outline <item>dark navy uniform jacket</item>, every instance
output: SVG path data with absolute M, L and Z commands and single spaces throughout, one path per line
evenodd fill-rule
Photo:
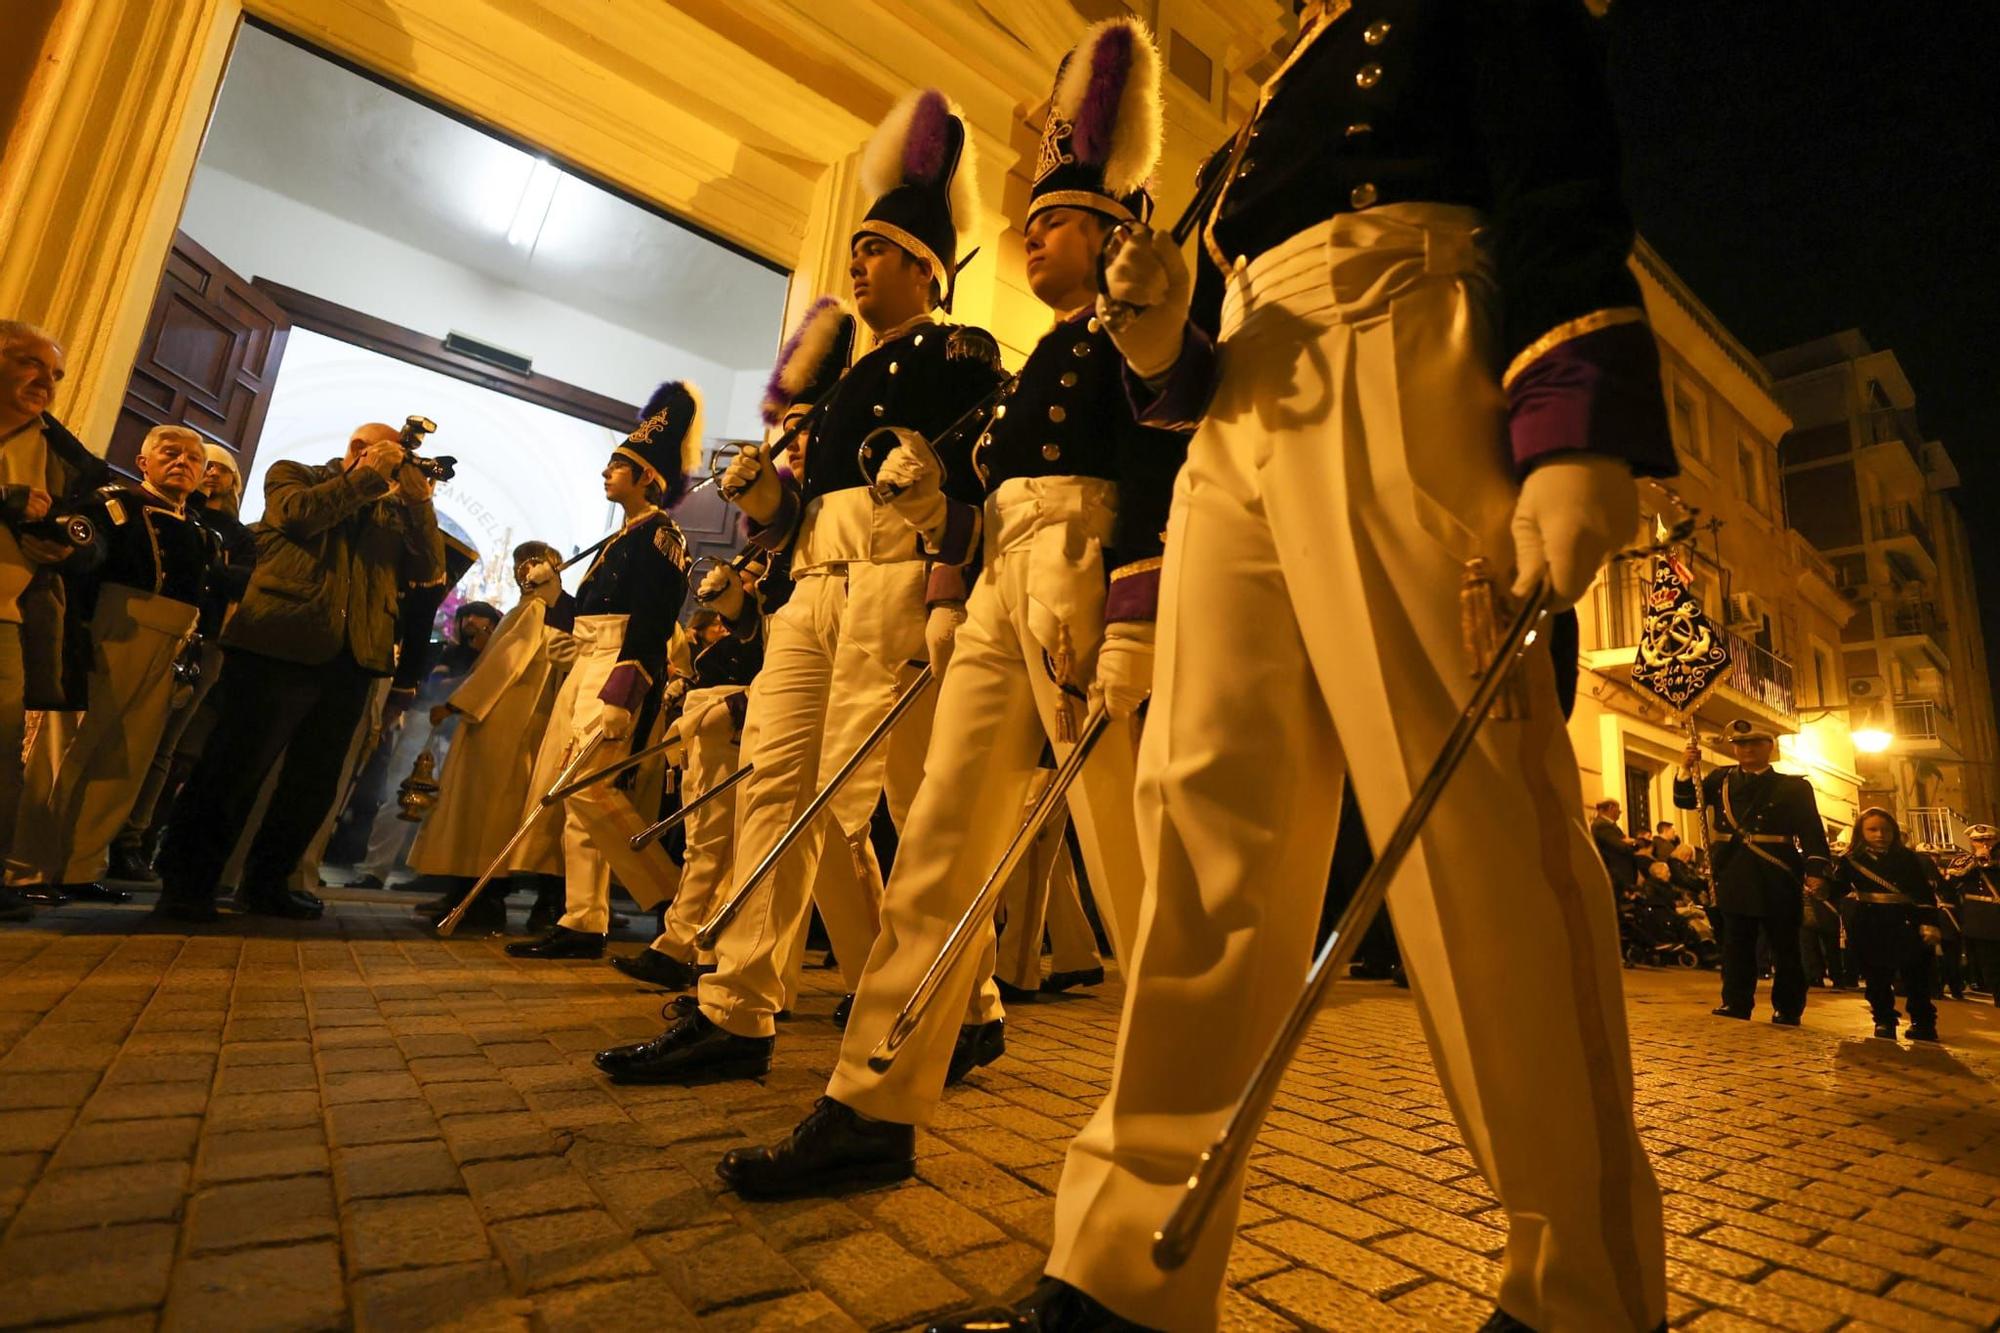
M 1723 912 L 1799 922 L 1803 913 L 1803 879 L 1808 875 L 1824 878 L 1831 874 L 1830 852 L 1811 786 L 1804 778 L 1767 769 L 1755 775 L 1729 764 L 1704 774 L 1699 805 L 1693 782 L 1677 775 L 1673 787 L 1675 806 L 1712 813 L 1711 856 L 1718 906 Z
M 627 615 L 618 662 L 598 695 L 604 702 L 640 713 L 642 703 L 655 699 L 664 680 L 667 646 L 688 588 L 686 571 L 689 563 L 686 539 L 666 513 L 656 511 L 615 536 L 594 560 L 576 593 L 574 616 Z
M 1980 863 L 1968 855 L 1953 863 L 1946 876 L 1951 898 L 1956 904 L 1960 929 L 1966 939 L 2000 941 L 2000 863 Z
M 1862 845 L 1839 859 L 1823 894 L 1832 901 L 1851 895 L 1857 901 L 1850 931 L 1854 949 L 1865 966 L 1893 966 L 1902 963 L 1919 945 L 1917 926 L 1936 923 L 1939 882 L 1938 872 L 1928 858 L 1899 843 L 1878 854 Z
M 177 513 L 167 500 L 140 486 L 117 482 L 97 489 L 81 511 L 98 525 L 105 559 L 89 576 L 74 583 L 75 611 L 85 619 L 92 614 L 103 585 L 118 584 L 198 607 L 224 560 L 221 544 L 189 508 Z

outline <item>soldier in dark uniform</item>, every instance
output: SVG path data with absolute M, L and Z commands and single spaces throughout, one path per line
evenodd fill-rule
M 578 653 L 557 697 L 528 788 L 531 803 L 550 790 L 566 764 L 593 733 L 605 739 L 592 768 L 612 760 L 621 744 L 636 748 L 656 713 L 666 678 L 667 647 L 687 592 L 688 547 L 685 536 L 666 512 L 685 492 L 687 474 L 699 460 L 702 425 L 701 400 L 691 385 L 672 381 L 655 391 L 640 426 L 615 448 L 604 469 L 605 496 L 624 510 L 625 524 L 593 560 L 575 596 L 573 625 L 565 626 L 578 642 Z M 603 956 L 610 925 L 610 865 L 586 824 L 585 802 L 603 801 L 604 793 L 586 789 L 567 799 L 562 821 L 542 820 L 516 853 L 515 868 L 532 871 L 547 864 L 559 835 L 565 878 L 565 913 L 543 938 L 508 945 L 511 956 L 549 959 Z
M 1907 846 L 1891 813 L 1873 806 L 1857 817 L 1851 849 L 1835 865 L 1822 894 L 1831 901 L 1851 896 L 1856 905 L 1850 935 L 1878 1038 L 1894 1040 L 1898 1033 L 1897 985 L 1904 989 L 1911 1040 L 1937 1041 L 1932 959 L 1939 932 L 1937 924 L 1940 877 L 1929 857 Z
M 1690 772 L 1699 759 L 1699 747 L 1690 743 L 1673 787 L 1676 807 L 1701 810 L 1709 823 L 1717 907 L 1722 917 L 1722 1003 L 1712 1012 L 1728 1018 L 1749 1019 L 1755 1004 L 1758 942 L 1761 932 L 1771 957 L 1773 1023 L 1797 1027 L 1806 1001 L 1807 989 L 1801 954 L 1804 890 L 1816 888 L 1830 871 L 1830 853 L 1812 787 L 1804 778 L 1778 773 L 1769 766 L 1776 736 L 1764 727 L 1739 718 L 1724 733 L 1738 763 L 1704 774 L 1699 801 Z
M 171 712 L 176 662 L 189 643 L 210 580 L 222 563 L 221 543 L 189 513 L 188 500 L 199 484 L 205 462 L 204 441 L 191 429 L 168 425 L 150 430 L 138 454 L 141 484 L 116 483 L 97 489 L 79 511 L 101 532 L 106 561 L 91 575 L 71 580 L 68 615 L 88 628 L 92 667 L 84 714 L 49 712 L 36 738 L 28 765 L 29 782 L 14 843 L 12 882 L 44 900 L 124 901 L 129 893 L 102 885 L 110 845 L 132 808 Z
M 2000 1005 L 2000 860 L 1995 853 L 1996 841 L 2000 841 L 2000 830 L 1987 823 L 1969 826 L 1965 835 L 1973 850 L 1953 864 L 1947 875 L 1948 890 L 1956 904 L 1959 927 L 1964 937 L 1973 985 L 1982 989 Z
M 754 767 L 738 801 L 736 867 L 728 889 L 739 888 L 813 796 L 884 717 L 928 648 L 926 591 L 932 562 L 960 564 L 973 535 L 969 530 L 947 529 L 938 548 L 926 548 L 895 508 L 877 502 L 857 457 L 864 439 L 883 427 L 901 427 L 940 444 L 948 494 L 969 507 L 979 498 L 967 430 L 946 433 L 1003 381 L 996 342 L 984 330 L 938 322 L 932 310 L 950 302 L 962 237 L 975 224 L 978 208 L 966 126 L 941 93 L 926 88 L 894 107 L 862 154 L 863 183 L 876 200 L 850 241 L 855 309 L 877 341 L 813 410 L 800 476 L 782 475 L 759 447 L 745 447 L 721 483 L 753 525 L 753 541 L 791 555 L 792 596 L 771 622 L 764 665 L 752 688 L 741 754 Z M 768 1069 L 782 993 L 782 959 L 804 920 L 808 894 L 816 901 L 843 969 L 858 969 L 873 941 L 881 875 L 868 841 L 869 818 L 884 791 L 899 823 L 914 797 L 916 766 L 902 767 L 897 746 L 928 727 L 927 704 L 871 755 L 716 941 L 717 969 L 699 982 L 699 1004 L 651 1042 L 601 1052 L 597 1063 L 620 1082 L 756 1076 Z M 746 613 L 742 589 L 720 568 L 701 590 L 732 621 Z
M 883 924 L 862 980 L 827 1097 L 776 1147 L 731 1151 L 717 1168 L 725 1181 L 752 1198 L 822 1189 L 846 1180 L 904 1178 L 913 1168 L 915 1126 L 929 1121 L 943 1088 L 1005 1049 L 1000 1018 L 960 1027 L 960 1015 L 993 973 L 991 926 L 982 952 L 968 952 L 889 1071 L 871 1070 L 867 1059 L 918 985 L 1014 832 L 1045 748 L 1063 756 L 1075 736 L 1077 703 L 1095 683 L 1118 727 L 1093 752 L 1069 798 L 1091 886 L 1119 957 L 1129 959 L 1144 880 L 1132 818 L 1133 744 L 1128 718 L 1149 689 L 1158 571 L 1171 484 L 1185 456 L 1186 434 L 1139 425 L 1121 384 L 1122 361 L 1093 310 L 1095 262 L 1110 226 L 1145 219 L 1151 203 L 1142 190 L 1158 153 L 1158 59 L 1149 34 L 1133 19 L 1111 19 L 1091 29 L 1058 76 L 1025 223 L 1028 283 L 1056 317 L 977 439 L 972 464 L 985 493 L 983 508 L 959 510 L 945 497 L 929 443 L 906 434 L 880 472 L 900 488 L 904 514 L 934 547 L 951 528 L 983 529 L 984 566 L 964 603 L 971 567 L 938 570 L 932 592 L 961 606 L 920 792 L 884 898 Z

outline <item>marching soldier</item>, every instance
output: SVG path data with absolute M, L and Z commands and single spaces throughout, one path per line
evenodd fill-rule
M 1852 847 L 1835 865 L 1822 893 L 1828 900 L 1851 896 L 1856 904 L 1850 935 L 1874 1021 L 1876 1038 L 1895 1040 L 1899 1027 L 1895 987 L 1903 985 L 1909 1017 L 1909 1037 L 1914 1041 L 1937 1042 L 1936 1009 L 1933 999 L 1933 948 L 1938 939 L 1937 910 L 1941 877 L 1928 857 L 1906 845 L 1891 813 L 1873 806 L 1857 816 Z
M 1700 811 L 1709 824 L 1717 909 L 1722 917 L 1722 1003 L 1712 1011 L 1723 1018 L 1748 1019 L 1754 1009 L 1760 932 L 1768 946 L 1772 968 L 1771 1003 L 1774 1023 L 1797 1027 L 1808 994 L 1800 949 L 1805 889 L 1817 889 L 1831 869 L 1830 854 L 1810 783 L 1803 778 L 1777 773 L 1770 765 L 1776 735 L 1760 725 L 1740 719 L 1729 724 L 1725 736 L 1737 762 L 1704 774 L 1698 801 L 1691 773 L 1699 758 L 1699 746 L 1691 742 L 1673 784 L 1676 807 Z
M 81 511 L 103 532 L 107 560 L 91 577 L 71 581 L 70 617 L 87 624 L 92 666 L 84 713 L 48 712 L 38 732 L 28 761 L 28 785 L 15 834 L 10 880 L 33 896 L 124 902 L 130 893 L 99 883 L 107 868 L 109 847 L 132 808 L 167 723 L 176 684 L 175 663 L 189 645 L 209 578 L 222 559 L 219 543 L 188 511 L 188 499 L 200 484 L 206 459 L 203 439 L 190 428 L 163 424 L 149 431 L 139 450 L 140 485 L 116 483 L 98 489 Z
M 2000 860 L 1995 857 L 1996 841 L 2000 841 L 2000 830 L 1987 823 L 1970 826 L 1965 835 L 1973 850 L 1953 864 L 1948 875 L 1949 887 L 1958 904 L 1959 925 L 1964 937 L 1975 984 L 1983 987 L 1996 1004 L 2000 1004 Z
M 506 614 L 467 675 L 430 713 L 434 728 L 455 715 L 460 721 L 440 778 L 436 804 L 425 818 L 407 857 L 416 873 L 453 881 L 450 890 L 424 908 L 434 921 L 449 913 L 475 881 L 536 795 L 530 788 L 533 769 L 562 682 L 578 646 L 568 629 L 575 619 L 575 599 L 560 586 L 560 553 L 542 541 L 519 544 L 512 553 L 520 599 Z M 505 932 L 505 885 L 494 885 L 468 912 L 459 928 L 475 933 Z
M 1092 753 L 1069 797 L 1090 880 L 1120 959 L 1130 959 L 1143 879 L 1132 815 L 1133 711 L 1150 687 L 1157 574 L 1171 482 L 1186 453 L 1186 434 L 1139 426 L 1125 394 L 1117 351 L 1093 310 L 1095 264 L 1109 228 L 1148 216 L 1144 185 L 1160 150 L 1158 58 L 1146 29 L 1124 17 L 1094 26 L 1058 76 L 1026 220 L 1027 281 L 1056 317 L 975 444 L 973 467 L 986 492 L 983 510 L 955 516 L 928 443 L 905 433 L 880 474 L 902 488 L 895 507 L 934 549 L 950 528 L 983 526 L 983 568 L 958 619 L 924 777 L 885 893 L 882 927 L 867 963 L 827 1096 L 778 1146 L 730 1152 L 717 1171 L 748 1197 L 796 1194 L 854 1180 L 900 1179 L 913 1171 L 915 1126 L 928 1122 L 944 1087 L 1005 1049 L 1000 1017 L 960 1030 L 968 999 L 992 974 L 991 924 L 984 955 L 968 951 L 890 1070 L 871 1070 L 868 1058 L 917 987 L 1015 831 L 1045 747 L 1064 755 L 1076 736 L 1078 702 L 1094 683 L 1117 722 Z
M 978 496 L 966 430 L 940 438 L 1002 382 L 997 345 L 985 330 L 938 322 L 932 310 L 950 304 L 961 238 L 975 223 L 978 204 L 967 129 L 941 93 L 927 88 L 894 107 L 862 155 L 863 183 L 876 200 L 850 241 L 853 304 L 877 341 L 814 409 L 799 476 L 783 478 L 756 447 L 745 448 L 724 477 L 724 489 L 754 525 L 753 540 L 774 550 L 790 548 L 793 595 L 770 623 L 764 666 L 752 688 L 741 755 L 755 766 L 738 802 L 735 886 L 740 887 L 825 782 L 884 718 L 926 650 L 926 590 L 932 558 L 956 566 L 971 545 L 969 530 L 946 531 L 940 548 L 926 549 L 896 509 L 876 503 L 858 457 L 863 440 L 883 427 L 899 427 L 938 442 L 950 495 L 968 505 Z M 699 1004 L 654 1041 L 600 1053 L 599 1065 L 621 1081 L 754 1076 L 767 1070 L 782 996 L 781 955 L 803 918 L 810 885 L 843 968 L 858 968 L 874 935 L 870 880 L 879 875 L 867 843 L 869 817 L 886 785 L 891 813 L 901 821 L 914 792 L 892 756 L 879 747 L 717 939 L 717 970 L 699 981 Z M 745 600 L 732 575 L 717 569 L 702 590 L 727 618 L 743 616 Z M 848 847 L 820 854 L 829 834 L 845 838 Z
M 555 700 L 526 791 L 524 814 L 552 787 L 568 762 L 596 736 L 605 740 L 590 768 L 603 767 L 615 757 L 618 745 L 644 736 L 665 679 L 668 647 L 687 588 L 688 549 L 684 535 L 665 511 L 685 493 L 686 477 L 700 459 L 701 403 L 691 384 L 663 383 L 647 404 L 641 425 L 616 447 L 603 471 L 604 495 L 626 515 L 622 527 L 594 559 L 576 593 L 572 633 L 577 642 L 576 657 Z M 602 799 L 587 790 L 567 799 L 561 824 L 545 816 L 515 855 L 515 866 L 530 870 L 546 865 L 559 838 L 566 883 L 565 913 L 543 938 L 508 945 L 510 956 L 549 959 L 602 957 L 610 928 L 610 861 L 590 832 L 596 820 L 581 807 L 586 798 Z
M 1182 1266 L 1165 1272 L 1151 1261 L 1153 1239 L 1292 1005 L 1308 969 L 1343 786 L 1350 778 L 1372 842 L 1387 838 L 1472 692 L 1456 593 L 1474 556 L 1570 604 L 1638 523 L 1634 476 L 1674 473 L 1655 347 L 1627 261 L 1632 241 L 1592 21 L 1582 0 L 1314 0 L 1245 127 L 1200 177 L 1197 279 L 1167 234 L 1129 231 L 1108 257 L 1100 301 L 1147 422 L 1200 422 L 1175 486 L 1161 577 L 1158 666 L 1139 758 L 1137 812 L 1149 879 L 1109 1094 L 1070 1150 L 1058 1194 L 1048 1279 L 1016 1307 L 942 1322 L 950 1329 L 1214 1328 L 1243 1183 L 1234 1176 Z M 1666 1309 L 1660 1194 L 1635 1129 L 1613 895 L 1578 813 L 1585 807 L 1545 634 L 1525 654 L 1524 716 L 1483 727 L 1433 808 L 1390 894 L 1397 935 L 1444 1089 L 1469 1149 L 1511 1220 L 1493 1329 L 1654 1329 Z M 1252 652 L 1212 627 L 1217 607 L 1257 632 Z

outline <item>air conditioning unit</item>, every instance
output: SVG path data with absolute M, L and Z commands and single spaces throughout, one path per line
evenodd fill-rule
M 1888 683 L 1885 677 L 1878 675 L 1851 677 L 1846 684 L 1850 702 L 1875 701 L 1887 698 L 1889 693 Z
M 1760 600 L 1752 593 L 1730 593 L 1724 599 L 1724 615 L 1726 627 L 1732 629 L 1762 630 L 1764 622 L 1764 612 Z

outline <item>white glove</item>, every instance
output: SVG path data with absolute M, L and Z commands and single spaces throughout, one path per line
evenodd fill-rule
M 1101 700 L 1113 720 L 1132 716 L 1151 691 L 1155 650 L 1155 624 L 1150 621 L 1116 621 L 1108 625 L 1099 651 L 1093 694 Z
M 517 582 L 524 599 L 537 598 L 548 606 L 553 606 L 562 591 L 559 575 L 554 567 L 545 560 L 535 559 L 521 564 Z
M 624 740 L 630 736 L 634 723 L 634 715 L 631 709 L 615 705 L 603 704 L 599 719 L 600 731 L 606 742 L 616 742 Z
M 580 652 L 580 642 L 574 635 L 561 631 L 551 631 L 546 643 L 545 649 L 548 660 L 557 665 L 566 667 L 574 663 Z
M 668 708 L 683 699 L 688 692 L 689 684 L 686 677 L 676 675 L 671 677 L 663 689 L 663 708 Z
M 942 492 L 943 470 L 935 454 L 921 436 L 901 429 L 885 428 L 899 441 L 878 469 L 876 480 L 877 492 L 891 495 L 886 503 L 920 535 L 930 538 L 942 531 L 948 507 Z
M 1192 279 L 1186 263 L 1167 230 L 1133 231 L 1121 228 L 1107 244 L 1113 248 L 1103 274 L 1103 291 L 1098 295 L 1097 312 L 1129 367 L 1144 380 L 1164 376 L 1173 367 L 1181 352 L 1192 294 Z M 1107 309 L 1106 299 L 1141 308 L 1138 313 L 1120 321 L 1119 311 Z
M 1524 480 L 1511 524 L 1515 545 L 1517 577 L 1513 589 L 1516 596 L 1526 596 L 1542 576 L 1548 578 L 1558 609 L 1578 602 L 1609 555 L 1634 534 L 1639 519 L 1636 486 L 1625 461 L 1601 455 L 1563 454 L 1537 466 Z
M 759 524 L 769 524 L 777 515 L 782 503 L 782 489 L 775 470 L 766 459 L 764 446 L 744 445 L 727 467 L 719 484 L 719 490 L 725 499 L 735 504 L 753 521 Z
M 925 632 L 928 657 L 935 676 L 942 677 L 954 649 L 956 632 L 968 617 L 962 602 L 941 602 L 930 609 Z
M 720 614 L 727 620 L 734 621 L 741 616 L 748 596 L 739 574 L 726 564 L 718 564 L 710 569 L 704 576 L 696 591 L 697 601 Z

